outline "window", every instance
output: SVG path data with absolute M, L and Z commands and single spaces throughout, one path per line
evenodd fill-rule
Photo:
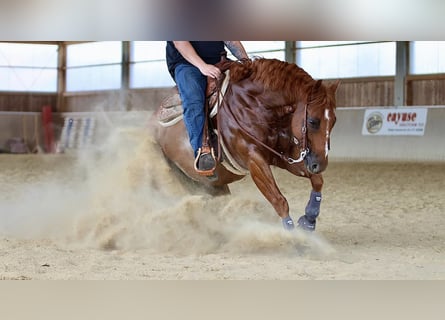
M 136 41 L 131 42 L 130 73 L 130 88 L 155 87 L 169 87 L 174 86 L 174 82 L 168 71 L 165 58 L 166 41 Z
M 165 60 L 165 53 L 166 41 L 135 41 L 131 43 L 130 72 L 130 88 L 157 87 L 168 87 L 176 85 L 168 72 Z M 249 56 L 259 56 L 267 58 L 274 58 L 284 60 L 285 56 L 284 49 L 285 45 L 285 41 L 242 41 Z M 228 51 L 228 57 L 235 60 L 235 57 Z
M 12 43 L 0 43 L 0 91 L 25 91 L 48 92 L 57 92 L 57 75 L 58 45 L 36 44 Z
M 249 57 L 257 56 L 265 58 L 273 58 L 278 59 L 284 61 L 285 59 L 285 41 L 242 41 L 242 43 L 248 53 Z
M 355 77 L 378 76 L 386 76 L 395 75 L 396 55 L 396 42 L 371 42 L 343 41 L 339 42 L 329 41 L 302 41 L 297 43 L 297 64 L 304 69 L 315 78 L 344 78 Z
M 122 42 L 116 41 L 110 41 L 108 42 L 96 42 L 77 44 L 72 44 L 67 46 L 67 91 L 84 91 L 97 90 L 120 89 L 121 85 L 121 80 Z
M 445 41 L 414 41 L 410 43 L 410 74 L 424 74 L 441 73 L 445 73 Z

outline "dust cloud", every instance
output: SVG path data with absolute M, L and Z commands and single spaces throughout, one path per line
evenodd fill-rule
M 144 249 L 150 252 L 185 255 L 219 253 L 259 253 L 293 255 L 309 251 L 316 254 L 327 255 L 333 251 L 329 244 L 318 236 L 296 231 L 291 233 L 283 230 L 279 219 L 268 202 L 260 194 L 248 177 L 234 184 L 237 192 L 229 196 L 215 197 L 186 190 L 177 180 L 177 175 L 168 165 L 146 127 L 132 124 L 131 111 L 123 121 L 110 120 L 105 140 L 94 148 L 54 155 L 1 155 L 0 160 L 0 236 L 35 240 L 48 239 L 66 248 L 98 248 L 104 250 L 125 250 Z

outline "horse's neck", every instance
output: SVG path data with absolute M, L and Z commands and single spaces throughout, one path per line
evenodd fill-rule
M 267 88 L 261 83 L 256 83 L 254 87 L 255 89 L 252 91 L 256 97 L 266 108 L 270 108 L 281 107 L 289 105 L 293 105 L 295 106 L 300 103 L 307 103 L 309 98 L 308 89 L 313 81 L 310 81 L 310 79 L 302 79 L 300 83 L 293 83 L 294 90 L 289 90 L 288 88 L 278 89 L 272 90 Z

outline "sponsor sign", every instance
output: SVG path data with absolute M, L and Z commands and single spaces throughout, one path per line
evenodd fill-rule
M 423 136 L 424 134 L 427 118 L 427 108 L 417 108 L 405 107 L 407 108 L 377 109 L 368 109 L 365 111 L 362 132 L 363 135 L 404 135 Z

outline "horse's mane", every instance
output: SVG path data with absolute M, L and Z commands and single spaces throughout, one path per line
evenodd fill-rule
M 230 69 L 230 73 L 231 81 L 236 82 L 249 78 L 252 81 L 261 83 L 264 88 L 273 91 L 281 91 L 284 95 L 294 98 L 291 100 L 296 100 L 303 95 L 308 96 L 311 92 L 312 88 L 316 81 L 304 70 L 295 64 L 282 61 L 275 59 L 256 58 L 251 60 L 245 60 L 233 63 Z

